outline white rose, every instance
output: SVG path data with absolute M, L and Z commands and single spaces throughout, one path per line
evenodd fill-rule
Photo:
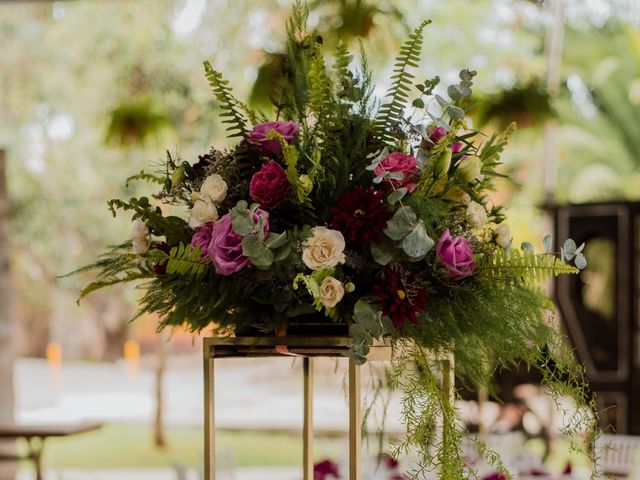
M 312 231 L 312 236 L 307 239 L 303 248 L 302 258 L 304 262 L 310 269 L 315 270 L 324 267 L 334 267 L 340 263 L 345 263 L 345 257 L 344 253 L 345 245 L 345 241 L 343 235 L 338 231 L 329 229 L 325 227 L 315 227 Z
M 467 212 L 466 213 L 467 219 L 470 225 L 475 228 L 481 228 L 486 224 L 488 220 L 486 211 L 483 205 L 473 201 L 468 204 Z
M 500 247 L 506 248 L 510 245 L 511 241 L 511 234 L 508 225 L 504 224 L 500 224 L 495 228 L 496 242 Z
M 149 230 L 144 221 L 138 219 L 138 220 L 134 221 L 132 226 L 130 235 L 130 239 L 134 240 L 135 239 L 146 238 L 149 234 Z
M 150 245 L 150 243 L 149 239 L 145 238 L 137 238 L 132 240 L 132 249 L 135 254 L 142 254 L 146 253 L 149 249 Z
M 149 230 L 145 223 L 141 220 L 136 220 L 133 224 L 131 229 L 130 238 L 132 241 L 133 252 L 137 254 L 142 254 L 147 252 L 149 248 L 150 244 L 149 234 Z
M 201 187 L 200 192 L 202 196 L 207 197 L 214 203 L 220 203 L 226 198 L 228 189 L 227 183 L 224 180 L 219 174 L 214 174 L 207 177 L 204 181 Z
M 188 221 L 189 226 L 194 229 L 204 224 L 216 221 L 218 218 L 218 212 L 214 203 L 209 199 L 200 197 L 195 194 L 193 196 L 195 200 Z
M 320 298 L 321 302 L 325 308 L 334 308 L 342 299 L 345 292 L 343 284 L 335 278 L 327 275 L 323 280 L 320 286 Z

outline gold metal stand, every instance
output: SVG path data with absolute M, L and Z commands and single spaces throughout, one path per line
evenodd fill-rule
M 303 480 L 313 480 L 313 357 L 342 357 L 350 348 L 352 340 L 348 337 L 213 337 L 204 339 L 204 375 L 205 435 L 205 480 L 215 480 L 215 386 L 214 361 L 218 358 L 254 358 L 280 356 L 303 356 L 303 369 L 304 375 L 303 386 L 304 400 L 303 417 Z M 349 366 L 349 480 L 361 480 L 360 456 L 361 442 L 361 389 L 360 368 L 350 356 Z M 368 360 L 383 361 L 391 359 L 391 348 L 389 343 L 380 343 L 371 348 Z

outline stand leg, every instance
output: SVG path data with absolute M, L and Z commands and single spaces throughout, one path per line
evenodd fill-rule
M 360 368 L 355 362 L 355 358 L 351 357 L 349 359 L 349 480 L 360 480 L 361 476 L 361 464 L 360 460 L 361 442 L 361 387 Z
M 303 384 L 304 402 L 303 444 L 303 466 L 304 480 L 313 480 L 314 476 L 313 447 L 313 359 L 306 357 L 303 360 L 304 386 Z
M 453 407 L 455 400 L 455 374 L 453 354 L 449 354 L 446 359 L 440 361 L 440 365 L 442 376 L 442 391 L 444 396 L 443 401 L 444 406 L 448 408 Z M 442 442 L 446 445 L 450 440 L 447 436 L 448 429 L 451 427 L 449 417 L 445 414 L 442 420 Z
M 39 448 L 36 443 L 36 439 L 31 438 L 28 440 L 29 448 L 29 456 L 33 462 L 36 474 L 36 480 L 43 480 L 42 459 L 42 455 L 44 447 L 44 438 L 39 439 L 40 443 Z
M 204 476 L 205 480 L 215 480 L 215 400 L 214 393 L 215 389 L 214 364 L 213 352 L 209 350 L 210 347 L 205 344 L 204 361 L 204 385 L 205 427 Z

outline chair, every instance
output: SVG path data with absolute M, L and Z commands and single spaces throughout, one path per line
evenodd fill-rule
M 621 435 L 603 434 L 598 440 L 597 451 L 603 474 L 620 478 L 631 477 L 635 479 L 640 477 L 640 440 L 640 436 L 627 436 Z

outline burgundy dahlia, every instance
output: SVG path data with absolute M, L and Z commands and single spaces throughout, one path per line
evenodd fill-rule
M 374 303 L 381 306 L 383 311 L 383 315 L 389 317 L 396 328 L 402 328 L 407 321 L 417 325 L 417 314 L 425 311 L 428 296 L 426 290 L 419 286 L 417 280 L 414 275 L 400 267 L 396 267 L 386 266 L 382 271 L 380 282 L 373 286 L 373 291 L 378 297 Z
M 348 243 L 362 243 L 379 242 L 389 219 L 391 215 L 383 201 L 383 193 L 379 191 L 359 187 L 343 193 L 336 199 L 336 206 L 330 208 L 331 221 L 330 228 L 341 231 Z
M 272 160 L 263 165 L 261 169 L 253 175 L 249 185 L 250 197 L 264 209 L 269 210 L 277 207 L 287 200 L 290 189 L 290 185 L 285 171 L 276 161 Z
M 166 274 L 167 271 L 168 259 L 164 261 L 153 265 L 152 269 L 156 275 L 160 276 Z M 161 242 L 152 245 L 152 248 L 159 250 L 169 255 L 171 249 L 165 242 Z

